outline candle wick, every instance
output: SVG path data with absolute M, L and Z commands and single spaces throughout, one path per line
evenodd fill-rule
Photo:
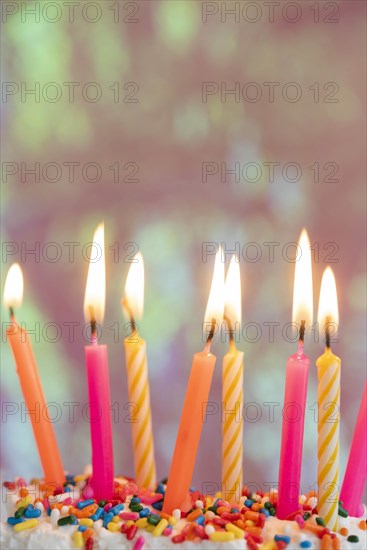
M 90 320 L 91 332 L 91 340 L 93 344 L 97 343 L 97 324 L 94 313 L 94 309 L 93 306 L 89 306 L 90 315 L 91 321 Z
M 138 328 L 135 320 L 134 317 L 132 310 L 126 297 L 125 296 L 122 300 L 122 304 L 125 308 L 127 311 L 129 317 L 132 330 L 133 334 L 135 332 L 137 332 L 137 328 Z
M 10 320 L 13 322 L 15 322 L 15 317 L 14 310 L 13 306 L 10 306 L 9 309 Z
M 299 343 L 300 341 L 303 345 L 304 340 L 305 330 L 305 325 L 306 321 L 305 320 L 301 320 L 301 323 L 299 331 Z
M 204 350 L 205 353 L 209 354 L 210 352 L 211 343 L 214 335 L 216 323 L 216 319 L 213 317 L 211 321 L 211 328 L 209 334 L 207 338 L 206 344 Z
M 224 319 L 227 324 L 229 332 L 230 344 L 230 345 L 234 343 L 234 332 L 232 324 L 230 319 L 228 316 L 224 315 Z
M 326 317 L 325 328 L 325 340 L 326 348 L 329 349 L 330 349 L 330 345 L 331 339 L 330 331 L 331 317 L 329 316 Z

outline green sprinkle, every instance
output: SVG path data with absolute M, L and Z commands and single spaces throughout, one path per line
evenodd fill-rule
M 73 521 L 73 516 L 65 516 L 67 517 L 60 518 L 58 521 L 58 525 L 61 526 L 67 525 L 72 523 Z
M 269 510 L 269 514 L 272 516 L 275 516 L 276 512 L 275 508 L 273 507 L 272 506 Z
M 156 526 L 160 522 L 162 518 L 161 517 L 154 514 L 150 514 L 152 515 L 148 516 L 147 521 L 150 524 Z
M 325 523 L 323 518 L 319 517 L 314 518 L 316 519 L 317 526 L 318 525 L 325 527 L 326 527 Z
M 24 507 L 20 507 L 14 514 L 15 518 L 21 518 L 24 514 L 26 510 L 26 508 Z
M 135 504 L 137 505 L 130 505 L 130 510 L 133 512 L 141 512 L 139 511 L 143 510 L 143 506 L 139 504 Z
M 272 504 L 269 502 L 265 502 L 264 507 L 269 510 L 270 509 L 272 508 Z
M 217 512 L 218 507 L 216 506 L 210 506 L 209 508 L 208 506 L 208 511 L 211 511 L 216 514 Z
M 305 512 L 303 515 L 303 519 L 306 521 L 307 520 L 311 517 L 311 513 L 309 512 Z
M 346 518 L 348 517 L 348 513 L 343 507 L 339 506 L 338 515 L 343 517 Z
M 98 507 L 102 507 L 106 506 L 107 502 L 107 500 L 101 500 L 102 501 L 99 501 L 98 505 L 100 506 Z
M 359 537 L 355 535 L 350 535 L 347 539 L 347 541 L 356 543 L 359 542 Z

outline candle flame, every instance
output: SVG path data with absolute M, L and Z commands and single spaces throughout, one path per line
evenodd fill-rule
M 339 321 L 337 293 L 334 273 L 330 267 L 327 267 L 324 271 L 322 278 L 320 293 L 318 313 L 318 320 L 320 333 L 324 331 L 327 324 L 333 323 L 337 327 Z
M 241 323 L 241 284 L 239 263 L 237 255 L 233 255 L 230 263 L 225 282 L 225 315 L 230 321 L 233 327 L 237 323 Z
M 95 231 L 93 239 L 93 248 L 91 254 L 84 301 L 84 315 L 87 322 L 95 321 L 95 322 L 100 324 L 103 322 L 105 307 L 105 294 L 106 290 L 105 271 L 104 231 L 104 224 L 100 223 Z
M 129 270 L 125 286 L 124 296 L 122 300 L 122 307 L 125 317 L 130 320 L 131 316 L 134 320 L 141 319 L 143 313 L 144 299 L 144 264 L 142 255 L 139 251 L 135 256 Z
M 298 324 L 302 321 L 305 321 L 306 327 L 312 325 L 313 311 L 312 269 L 312 265 L 310 243 L 306 230 L 304 228 L 301 233 L 298 245 L 299 247 L 295 269 L 293 300 L 293 309 L 292 318 L 293 322 Z
M 214 269 L 212 283 L 205 314 L 204 321 L 204 333 L 207 335 L 206 329 L 214 322 L 218 325 L 222 322 L 223 318 L 224 306 L 224 263 L 222 259 L 222 250 L 220 246 L 218 252 L 216 253 Z
M 18 307 L 22 304 L 23 294 L 23 276 L 21 268 L 18 263 L 14 263 L 10 268 L 7 275 L 4 288 L 4 303 L 5 307 L 9 308 Z

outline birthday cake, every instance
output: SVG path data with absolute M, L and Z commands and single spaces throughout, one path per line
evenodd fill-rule
M 1 524 L 0 545 L 1 549 L 66 550 L 83 547 L 87 550 L 113 550 L 124 549 L 143 550 L 181 547 L 187 549 L 203 548 L 242 549 L 254 550 L 313 549 L 327 550 L 350 549 L 367 549 L 366 530 L 366 517 L 357 518 L 349 517 L 341 502 L 339 506 L 339 523 L 337 533 L 326 528 L 323 519 L 317 514 L 317 499 L 314 492 L 299 497 L 299 510 L 288 520 L 276 519 L 277 491 L 251 493 L 244 486 L 239 504 L 235 505 L 221 499 L 221 495 L 205 496 L 196 491 L 190 492 L 190 497 L 181 510 L 177 509 L 170 515 L 161 512 L 166 487 L 165 480 L 159 484 L 154 492 L 138 488 L 131 479 L 115 477 L 115 495 L 112 501 L 98 501 L 88 496 L 89 472 L 75 477 L 68 475 L 63 488 L 53 489 L 42 484 L 42 480 L 32 480 L 28 486 L 23 478 L 3 484 L 6 521 Z

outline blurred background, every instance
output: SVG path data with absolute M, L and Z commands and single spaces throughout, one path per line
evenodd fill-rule
M 322 271 L 330 263 L 337 280 L 340 315 L 339 342 L 333 347 L 342 360 L 341 471 L 343 475 L 365 378 L 366 338 L 365 260 L 366 248 L 365 217 L 365 3 L 358 1 L 268 3 L 168 1 L 110 2 L 82 2 L 72 9 L 67 2 L 36 3 L 3 2 L 3 42 L 2 289 L 9 266 L 16 260 L 22 265 L 25 282 L 24 301 L 16 316 L 30 330 L 47 401 L 59 403 L 60 419 L 54 424 L 66 470 L 78 474 L 90 460 L 89 425 L 82 414 L 87 398 L 83 304 L 88 265 L 86 248 L 99 221 L 106 222 L 107 303 L 101 341 L 108 345 L 112 400 L 116 412 L 113 426 L 116 472 L 133 475 L 131 429 L 126 419 L 127 387 L 122 341 L 128 335 L 119 304 L 132 256 L 139 249 L 145 260 L 145 311 L 139 328 L 147 343 L 158 479 L 168 474 L 193 353 L 202 349 L 202 325 L 214 264 L 214 255 L 203 256 L 204 243 L 225 243 L 226 251 L 239 250 L 243 295 L 242 309 L 246 335 L 237 345 L 245 353 L 244 402 L 259 404 L 261 415 L 249 407 L 244 427 L 244 481 L 262 484 L 277 481 L 282 409 L 276 405 L 274 419 L 269 419 L 269 403 L 283 403 L 286 359 L 296 347 L 281 330 L 291 320 L 294 264 L 294 250 L 286 245 L 297 240 L 303 225 L 307 228 L 313 248 L 314 308 L 316 314 Z M 3 478 L 40 476 L 41 471 L 29 421 L 21 412 L 3 418 L 1 457 Z M 324 349 L 315 329 L 307 331 L 306 350 L 311 360 L 301 488 L 315 488 L 317 426 L 314 419 L 317 383 L 315 361 Z M 203 429 L 193 483 L 199 487 L 202 481 L 221 482 L 221 427 L 219 414 L 209 417 Z M 3 308 L 1 395 L 3 402 L 23 402 L 14 362 L 4 334 L 7 313 Z M 217 359 L 210 400 L 221 403 L 221 363 L 228 346 L 217 337 L 212 347 Z M 68 416 L 72 401 L 76 403 L 73 423 Z M 269 338 L 269 323 L 275 323 L 274 338 Z M 273 258 L 266 243 L 276 243 Z

